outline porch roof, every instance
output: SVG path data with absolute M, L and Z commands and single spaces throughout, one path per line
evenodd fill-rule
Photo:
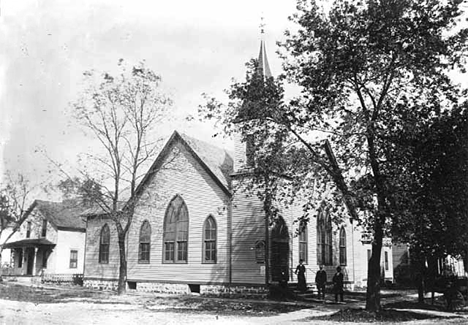
M 41 238 L 37 239 L 25 239 L 17 241 L 4 244 L 3 248 L 13 248 L 32 247 L 56 246 L 55 245 L 57 244 L 51 242 L 48 240 L 44 238 Z

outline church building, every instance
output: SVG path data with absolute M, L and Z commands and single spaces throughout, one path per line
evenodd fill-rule
M 137 202 L 134 216 L 127 238 L 127 288 L 145 291 L 181 293 L 221 293 L 233 292 L 252 293 L 265 292 L 270 284 L 279 283 L 284 272 L 290 282 L 298 282 L 293 271 L 301 258 L 305 263 L 307 283 L 314 284 L 315 272 L 324 264 L 330 281 L 337 266 L 341 266 L 345 275 L 345 283 L 349 286 L 364 286 L 367 275 L 367 249 L 371 246 L 361 241 L 361 232 L 349 221 L 335 226 L 326 208 L 317 210 L 307 226 L 298 231 L 298 224 L 293 221 L 303 213 L 300 206 L 290 207 L 284 211 L 278 222 L 272 225 L 266 219 L 262 203 L 256 196 L 233 190 L 248 166 L 247 144 L 236 137 L 233 153 L 175 131 L 172 135 L 137 189 Z M 84 286 L 102 288 L 116 288 L 119 270 L 119 249 L 115 227 L 111 219 L 101 216 L 87 216 L 87 232 L 84 277 Z M 271 76 L 263 40 L 260 47 L 259 64 L 263 73 Z M 392 265 L 383 265 L 386 277 L 391 278 Z

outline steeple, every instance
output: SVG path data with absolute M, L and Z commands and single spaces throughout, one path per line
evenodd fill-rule
M 239 133 L 234 135 L 234 149 L 235 153 L 234 162 L 234 171 L 237 173 L 242 172 L 251 168 L 254 164 L 254 140 L 253 135 L 247 135 L 246 139 L 243 141 Z M 268 78 L 272 76 L 266 53 L 265 43 L 264 38 L 264 25 L 262 16 L 260 26 L 261 38 L 259 55 L 258 60 L 258 67 L 256 73 L 261 75 L 263 79 Z
M 265 77 L 272 77 L 271 71 L 269 65 L 266 53 L 264 37 L 264 29 L 265 25 L 263 21 L 263 16 L 261 19 L 260 29 L 261 33 L 261 41 L 259 55 L 258 61 L 260 73 Z

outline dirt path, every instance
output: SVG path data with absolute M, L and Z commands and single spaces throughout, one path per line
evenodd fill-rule
M 38 304 L 5 300 L 0 300 L 0 324 L 10 325 L 49 324 L 53 325 L 64 324 L 70 325 L 81 324 L 117 325 L 122 324 L 136 325 L 153 324 L 169 325 L 198 324 L 209 325 L 214 324 L 251 325 L 268 325 L 305 324 L 309 323 L 318 324 L 332 324 L 331 322 L 325 321 L 310 320 L 309 317 L 326 314 L 334 311 L 325 306 L 286 313 L 278 315 L 261 317 L 255 316 L 229 316 L 204 313 L 179 312 L 167 311 L 164 307 L 114 303 L 69 302 L 65 303 Z M 406 325 L 440 324 L 442 319 L 430 320 L 405 322 Z M 443 324 L 466 324 L 466 319 L 444 319 Z M 344 325 L 357 323 L 340 323 Z
M 212 324 L 267 325 L 313 324 L 322 325 L 334 323 L 310 318 L 314 316 L 328 315 L 344 308 L 360 308 L 364 307 L 364 301 L 356 296 L 348 295 L 346 304 L 323 303 L 318 301 L 312 303 L 288 302 L 277 303 L 270 301 L 251 301 L 244 299 L 238 300 L 232 299 L 193 297 L 176 297 L 168 295 L 159 295 L 140 293 L 131 293 L 121 296 L 111 292 L 90 291 L 80 287 L 40 286 L 32 286 L 5 284 L 0 289 L 0 325 L 21 324 L 50 324 L 54 325 L 61 324 L 108 324 L 113 325 L 126 324 L 133 325 L 155 324 L 170 325 L 199 324 L 208 325 Z M 453 319 L 445 318 L 441 319 L 405 322 L 405 325 L 442 324 L 466 324 L 468 319 Z M 404 294 L 388 299 L 397 301 L 403 298 Z M 339 323 L 344 325 L 357 323 Z M 393 323 L 384 323 L 389 325 Z

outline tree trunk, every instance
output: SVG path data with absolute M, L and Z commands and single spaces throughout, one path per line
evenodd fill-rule
M 376 312 L 380 310 L 380 279 L 381 271 L 380 266 L 381 252 L 383 244 L 383 233 L 382 226 L 376 220 L 376 224 L 374 227 L 374 239 L 372 245 L 372 251 L 370 260 L 368 262 L 368 275 L 367 284 L 366 307 L 366 311 Z
M 0 282 L 3 282 L 3 277 L 2 275 L 3 271 L 3 267 L 1 262 L 2 260 L 3 245 L 0 245 Z
M 125 249 L 125 233 L 119 233 L 118 236 L 119 251 L 120 261 L 119 271 L 118 288 L 118 294 L 120 295 L 126 292 L 127 272 L 126 250 Z
M 423 304 L 424 304 L 425 290 L 425 282 L 424 275 L 420 275 L 418 281 L 418 303 Z

